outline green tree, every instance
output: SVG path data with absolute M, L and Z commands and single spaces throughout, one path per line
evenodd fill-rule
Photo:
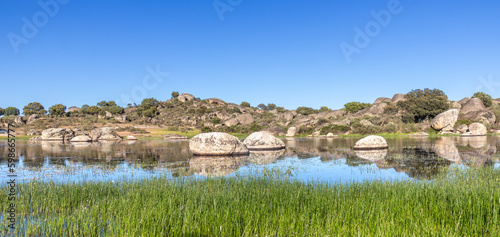
M 89 105 L 85 104 L 81 106 L 80 111 L 82 114 L 87 114 L 87 110 L 89 107 Z
M 425 88 L 424 90 L 418 89 L 411 91 L 404 96 L 406 100 L 397 102 L 397 107 L 404 111 L 404 117 L 408 118 L 412 117 L 414 122 L 419 122 L 427 118 L 431 119 L 440 113 L 446 111 L 449 107 L 449 103 L 447 97 L 444 92 L 438 89 L 431 89 Z
M 250 107 L 250 103 L 244 101 L 242 102 L 241 102 L 240 106 L 246 107 Z
M 107 102 L 105 101 L 100 101 L 102 102 L 98 102 L 97 105 L 97 106 L 102 107 L 107 106 Z
M 27 115 L 25 116 L 31 116 L 29 115 L 36 114 L 43 115 L 47 112 L 42 105 L 38 102 L 32 102 L 25 106 L 24 106 L 23 110 L 23 114 Z
M 257 106 L 259 109 L 265 110 L 268 110 L 267 106 L 264 104 L 262 103 Z
M 124 112 L 124 108 L 119 106 L 113 105 L 115 106 L 107 106 L 106 105 L 105 110 L 113 114 L 123 114 Z
M 19 115 L 20 113 L 19 109 L 15 107 L 7 107 L 4 111 L 4 115 L 8 116 L 11 115 Z
M 276 109 L 277 106 L 273 103 L 268 103 L 267 108 L 269 109 L 267 110 L 272 110 Z
M 326 106 L 322 106 L 319 111 L 322 112 L 327 112 L 332 110 Z
M 2 116 L 4 114 L 5 110 L 0 107 L 0 116 Z
M 353 102 L 349 102 L 344 105 L 346 111 L 350 113 L 355 113 L 372 105 L 368 103 Z
M 156 99 L 152 98 L 145 98 L 138 107 L 136 111 L 136 112 L 139 116 L 152 117 L 156 116 L 157 114 L 157 107 L 159 103 Z
M 102 110 L 97 106 L 91 106 L 86 109 L 86 114 L 94 115 L 99 113 Z
M 57 104 L 52 106 L 49 108 L 49 113 L 54 116 L 61 116 L 65 115 L 66 106 L 65 106 L 61 104 Z
M 492 97 L 488 94 L 481 92 L 477 92 L 471 97 L 473 98 L 477 98 L 481 100 L 486 107 L 491 107 L 492 105 L 492 101 L 493 101 Z
M 179 96 L 179 92 L 173 91 L 171 94 L 172 98 L 177 98 Z
M 309 107 L 298 107 L 296 110 L 296 112 L 303 115 L 307 115 L 311 114 L 318 113 L 318 110 L 315 110 Z

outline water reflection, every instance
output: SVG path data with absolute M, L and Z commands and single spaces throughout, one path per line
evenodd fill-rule
M 102 180 L 111 179 L 121 179 L 117 176 L 124 176 L 128 178 L 138 178 L 154 175 L 167 175 L 171 177 L 194 176 L 224 176 L 233 175 L 237 172 L 250 173 L 254 170 L 292 166 L 299 170 L 295 177 L 299 179 L 316 178 L 327 181 L 342 179 L 352 179 L 361 180 L 403 178 L 432 179 L 441 172 L 446 172 L 445 168 L 457 164 L 480 167 L 497 165 L 499 158 L 496 145 L 500 143 L 500 137 L 496 136 L 480 137 L 419 137 L 386 139 L 390 149 L 369 151 L 357 151 L 351 150 L 358 138 L 285 138 L 286 149 L 276 151 L 252 152 L 247 156 L 237 157 L 193 157 L 188 148 L 188 141 L 134 141 L 79 143 L 47 142 L 28 142 L 18 141 L 16 145 L 16 155 L 20 158 L 18 164 L 20 175 L 28 179 L 41 177 L 52 178 L 61 176 L 60 180 L 78 180 L 82 178 Z M 2 171 L 7 172 L 6 155 L 8 151 L 7 142 L 0 141 L 0 167 Z M 367 166 L 371 173 L 366 174 Z

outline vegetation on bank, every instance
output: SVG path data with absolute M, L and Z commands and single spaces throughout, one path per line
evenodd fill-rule
M 344 184 L 331 184 L 294 181 L 284 172 L 266 172 L 262 175 L 241 177 L 198 179 L 179 178 L 172 180 L 164 177 L 125 182 L 83 182 L 58 184 L 33 181 L 19 185 L 19 195 L 16 201 L 17 211 L 18 235 L 33 236 L 496 236 L 500 235 L 500 169 L 488 168 L 452 168 L 447 175 L 432 181 L 379 181 Z M 6 197 L 8 190 L 6 186 L 0 200 L 0 207 L 5 216 L 8 201 Z M 2 229 L 4 236 L 8 233 L 6 229 Z

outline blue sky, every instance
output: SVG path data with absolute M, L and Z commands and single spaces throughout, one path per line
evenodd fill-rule
M 140 103 L 142 98 L 169 99 L 172 91 L 187 92 L 201 98 L 217 97 L 229 102 L 272 103 L 292 109 L 299 106 L 341 108 L 349 101 L 372 102 L 378 97 L 387 97 L 419 88 L 437 88 L 443 90 L 451 100 L 458 100 L 480 90 L 500 98 L 500 1 L 438 1 L 402 0 L 364 1 L 356 0 L 334 1 L 320 0 L 302 1 L 234 0 L 198 1 L 109 1 L 43 0 L 39 1 L 7 0 L 0 3 L 0 75 L 2 79 L 2 95 L 0 107 L 16 106 L 20 109 L 29 102 L 38 101 L 46 107 L 59 103 L 69 106 L 93 105 L 102 100 L 114 100 L 123 106 L 130 102 Z M 357 52 L 346 58 L 340 45 L 356 46 Z M 381 15 L 379 22 L 371 12 Z

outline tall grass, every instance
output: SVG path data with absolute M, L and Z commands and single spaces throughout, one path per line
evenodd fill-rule
M 172 180 L 163 177 L 131 182 L 86 182 L 63 184 L 33 182 L 22 184 L 17 202 L 19 216 L 24 218 L 19 223 L 17 235 L 36 236 L 355 236 L 500 236 L 500 170 L 492 168 L 453 169 L 448 175 L 433 181 L 410 181 L 370 182 L 343 184 L 330 184 L 294 181 L 286 178 L 266 175 L 196 180 L 183 178 Z M 6 188 L 0 198 L 1 212 L 6 215 Z

